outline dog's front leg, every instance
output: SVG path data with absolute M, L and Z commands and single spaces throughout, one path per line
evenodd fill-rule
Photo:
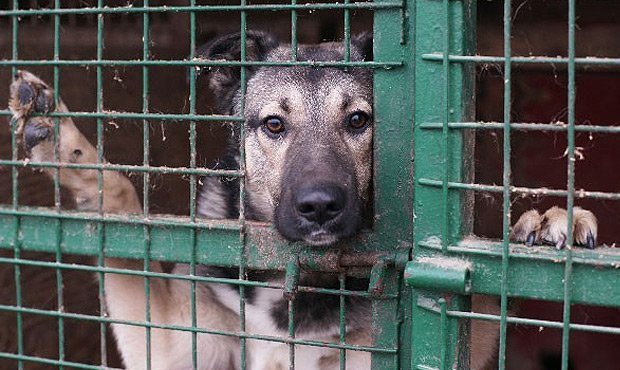
M 54 122 L 52 118 L 40 115 L 52 112 L 68 112 L 67 108 L 61 100 L 57 107 L 54 102 L 54 93 L 41 79 L 26 71 L 18 71 L 10 88 L 10 106 L 15 124 L 16 133 L 20 135 L 26 151 L 33 162 L 56 162 L 56 158 L 61 163 L 86 164 L 97 163 L 97 151 L 81 133 L 69 117 L 60 117 L 57 157 L 54 148 Z M 145 282 L 142 277 L 118 274 L 106 274 L 105 279 L 106 301 L 112 319 L 145 322 L 146 314 Z M 124 214 L 141 212 L 141 206 L 135 190 L 129 180 L 119 172 L 103 171 L 103 212 Z M 99 191 L 97 170 L 60 167 L 59 172 L 60 185 L 68 189 L 74 198 L 78 209 L 86 211 L 97 210 Z M 114 325 L 114 331 L 126 365 L 133 369 L 145 368 L 145 329 L 137 326 Z M 159 279 L 151 279 L 151 304 L 153 320 L 166 321 L 161 312 L 162 297 L 166 291 L 166 282 Z M 143 262 L 136 261 L 106 258 L 105 263 L 106 267 L 126 269 L 143 270 Z M 44 168 L 44 172 L 53 179 L 56 170 L 52 168 Z M 159 272 L 161 268 L 159 263 L 152 263 L 150 267 L 152 271 Z
M 54 147 L 54 123 L 52 118 L 40 115 L 52 112 L 68 112 L 67 107 L 60 100 L 57 107 L 54 103 L 54 93 L 42 80 L 27 71 L 19 71 L 10 88 L 10 107 L 18 133 L 32 161 L 41 162 L 57 162 Z M 116 322 L 113 326 L 119 350 L 128 369 L 147 369 L 147 329 L 139 324 L 147 320 L 145 282 L 143 277 L 124 274 L 106 273 L 105 278 L 105 298 L 110 316 L 113 320 L 128 321 L 127 325 Z M 206 370 L 235 369 L 239 367 L 239 344 L 235 337 L 198 333 L 195 344 L 189 331 L 172 330 L 153 328 L 151 332 L 150 353 L 150 369 L 166 369 L 193 368 L 192 353 L 194 347 L 198 353 L 197 369 Z M 149 278 L 150 291 L 149 308 L 150 324 L 192 327 L 191 284 L 185 280 Z M 107 213 L 141 213 L 141 207 L 137 194 L 129 180 L 119 172 L 103 171 L 103 211 Z M 91 164 L 98 163 L 96 150 L 81 133 L 69 117 L 61 117 L 60 122 L 57 153 L 60 163 Z M 60 166 L 59 171 L 60 185 L 70 190 L 80 210 L 89 211 L 97 210 L 99 191 L 97 170 L 69 168 Z M 210 288 L 199 284 L 195 290 L 197 323 L 199 327 L 223 331 L 234 331 L 238 326 L 238 316 L 213 300 Z M 106 258 L 104 266 L 119 269 L 143 270 L 143 261 Z M 189 273 L 187 266 L 177 264 L 174 273 L 185 275 Z M 162 272 L 161 264 L 153 261 L 149 267 L 151 272 Z M 54 178 L 56 169 L 45 169 L 44 173 Z

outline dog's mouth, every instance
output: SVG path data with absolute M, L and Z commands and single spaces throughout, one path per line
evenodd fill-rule
M 336 243 L 339 238 L 334 234 L 322 229 L 311 232 L 303 237 L 304 242 L 311 246 L 328 246 Z

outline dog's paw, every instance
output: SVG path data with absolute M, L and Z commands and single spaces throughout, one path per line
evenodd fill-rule
M 552 245 L 559 249 L 566 245 L 568 225 L 567 214 L 567 210 L 557 207 L 552 207 L 542 215 L 536 210 L 531 210 L 524 213 L 514 225 L 511 232 L 510 239 L 515 242 L 525 243 L 529 246 L 536 244 Z M 575 244 L 592 250 L 596 245 L 597 231 L 597 219 L 593 213 L 579 207 L 573 207 L 573 225 L 572 230 Z
M 13 118 L 16 123 L 16 134 L 21 135 L 26 150 L 30 153 L 31 149 L 52 136 L 53 122 L 50 118 L 38 115 L 32 113 L 45 114 L 55 110 L 54 99 L 54 93 L 44 82 L 34 75 L 26 71 L 18 71 L 14 77 L 14 80 L 10 87 L 10 96 L 9 107 L 13 115 Z

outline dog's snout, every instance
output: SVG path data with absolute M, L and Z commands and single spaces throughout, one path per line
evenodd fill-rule
M 338 217 L 344 210 L 346 202 L 346 192 L 341 188 L 334 185 L 322 185 L 303 188 L 298 193 L 295 200 L 295 206 L 297 211 L 300 216 L 309 221 L 322 225 L 329 221 Z

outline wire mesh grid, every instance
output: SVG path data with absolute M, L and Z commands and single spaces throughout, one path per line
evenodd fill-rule
M 55 0 L 47 4 L 26 4 L 13 0 L 6 10 L 0 10 L 0 18 L 10 20 L 11 56 L 0 60 L 0 68 L 9 68 L 13 77 L 22 69 L 51 67 L 55 106 L 59 106 L 65 85 L 61 85 L 61 72 L 71 67 L 95 70 L 96 107 L 93 111 L 51 112 L 43 115 L 54 121 L 54 154 L 51 161 L 22 160 L 16 122 L 12 121 L 10 158 L 0 160 L 0 165 L 11 170 L 11 205 L 0 207 L 2 248 L 12 250 L 12 256 L 0 256 L 0 263 L 14 270 L 15 300 L 0 305 L 0 311 L 15 314 L 15 349 L 2 349 L 0 357 L 20 369 L 41 366 L 89 369 L 114 368 L 120 364 L 108 360 L 111 345 L 109 326 L 144 328 L 143 368 L 161 368 L 155 363 L 152 345 L 155 329 L 191 333 L 191 368 L 202 368 L 198 345 L 202 334 L 239 338 L 240 368 L 248 368 L 247 347 L 250 340 L 287 344 L 290 368 L 295 369 L 295 351 L 308 346 L 336 349 L 338 353 L 338 367 L 345 370 L 348 351 L 371 353 L 374 368 L 395 368 L 404 354 L 398 349 L 401 338 L 399 312 L 408 308 L 400 304 L 401 293 L 399 273 L 410 249 L 410 228 L 379 222 L 351 243 L 350 252 L 312 250 L 283 241 L 270 226 L 246 220 L 244 181 L 239 181 L 239 216 L 237 220 L 209 220 L 199 217 L 196 205 L 201 177 L 243 178 L 245 174 L 245 147 L 239 145 L 239 169 L 216 170 L 200 165 L 197 159 L 197 128 L 201 125 L 230 121 L 239 127 L 241 144 L 245 139 L 244 116 L 198 113 L 197 79 L 200 68 L 233 67 L 240 69 L 240 101 L 243 108 L 248 69 L 256 67 L 371 68 L 386 85 L 407 75 L 400 54 L 405 37 L 403 3 L 390 1 L 329 3 L 251 4 L 245 2 L 229 5 L 201 5 L 192 0 L 186 4 L 165 6 L 147 1 L 123 6 L 111 6 L 101 0 L 80 6 Z M 342 61 L 298 61 L 298 12 L 342 11 L 344 57 Z M 249 13 L 261 11 L 290 12 L 291 60 L 283 62 L 251 61 L 246 54 Z M 240 21 L 240 60 L 226 61 L 205 60 L 197 54 L 198 15 L 218 12 Z M 296 334 L 294 297 L 303 293 L 338 297 L 338 336 L 334 342 L 307 339 Z M 282 291 L 288 297 L 287 334 L 281 337 L 254 333 L 246 328 L 246 301 L 249 287 Z M 231 331 L 199 326 L 198 297 L 201 284 L 223 284 L 239 287 L 239 328 Z M 151 17 L 159 13 L 187 15 L 190 55 L 166 60 L 152 56 Z M 175 125 L 179 121 L 188 122 L 189 162 L 186 166 L 156 166 L 151 158 L 152 122 Z M 152 70 L 158 67 L 182 67 L 188 70 L 187 110 L 179 113 L 160 113 L 150 106 L 152 95 L 162 93 L 151 88 Z M 190 317 L 188 325 L 172 325 L 155 321 L 152 316 L 153 286 L 161 281 L 183 281 L 189 284 Z M 90 119 L 96 122 L 96 160 L 92 163 L 71 163 L 61 160 L 59 150 L 61 123 L 66 119 Z M 113 164 L 105 161 L 106 127 L 112 120 L 133 120 L 141 123 L 142 157 L 139 164 Z M 106 58 L 106 16 L 136 14 L 141 25 L 142 49 L 140 57 L 135 59 Z M 107 67 L 139 69 L 141 73 L 141 109 L 127 112 L 111 111 L 105 106 Z M 152 175 L 184 175 L 189 183 L 189 213 L 186 217 L 154 214 L 149 189 L 153 186 Z M 138 320 L 128 319 L 111 314 L 104 298 L 109 295 L 107 280 L 118 276 L 143 278 L 144 317 Z M 358 10 L 375 12 L 375 30 L 388 40 L 402 40 L 382 50 L 375 46 L 375 60 L 360 62 L 351 59 L 351 13 Z M 94 59 L 65 58 L 61 50 L 64 16 L 93 15 L 96 35 L 96 55 Z M 105 198 L 107 174 L 132 173 L 142 178 L 141 213 L 117 214 L 106 209 Z M 61 171 L 67 170 L 96 171 L 97 190 L 96 205 L 86 213 L 63 209 Z M 63 301 L 66 272 L 96 273 L 99 308 L 97 315 L 67 310 Z M 20 23 L 26 17 L 51 18 L 53 29 L 53 57 L 26 59 L 20 55 Z M 28 207 L 21 203 L 20 169 L 24 166 L 52 173 L 54 208 Z M 27 268 L 54 270 L 57 306 L 50 310 L 25 303 L 22 271 Z M 347 337 L 347 297 L 358 297 L 372 300 L 373 344 L 368 345 L 349 344 Z M 98 324 L 99 357 L 74 360 L 67 346 L 66 323 L 73 320 Z M 56 321 L 57 357 L 40 356 L 26 342 L 28 319 L 33 316 L 49 317 Z M 408 208 L 391 211 L 391 194 L 398 192 L 407 205 L 410 193 L 395 189 L 378 182 L 376 208 L 406 225 L 411 223 Z M 309 268 L 336 274 L 338 283 L 335 288 L 306 286 L 299 282 L 300 271 Z M 248 275 L 256 269 L 277 269 L 285 272 L 285 279 L 279 283 L 252 280 Z M 202 265 L 238 268 L 238 275 L 229 278 L 202 276 L 196 270 Z M 408 164 L 408 158 L 401 145 L 386 148 L 376 159 Z M 189 274 L 181 274 L 153 268 L 159 261 L 189 264 Z M 370 278 L 367 289 L 353 290 L 347 286 L 350 275 Z M 376 99 L 376 119 L 392 109 L 387 92 L 384 97 Z M 92 265 L 67 261 L 67 254 L 94 256 L 97 262 Z M 111 262 L 113 258 L 128 258 L 141 261 L 139 267 L 129 269 Z M 32 251 L 53 253 L 53 260 L 39 260 L 23 254 Z M 378 129 L 378 140 L 389 141 L 395 134 Z M 377 166 L 376 172 L 396 173 L 398 169 L 387 166 Z M 399 124 L 406 130 L 408 123 L 403 106 Z M 3 109 L 0 114 L 10 118 L 11 112 Z
M 619 334 L 619 327 L 601 324 L 576 323 L 570 310 L 577 304 L 618 307 L 617 290 L 613 287 L 617 278 L 618 255 L 612 246 L 602 245 L 593 250 L 584 249 L 574 238 L 574 206 L 582 199 L 617 201 L 620 193 L 576 188 L 575 164 L 581 154 L 575 140 L 577 132 L 598 133 L 609 136 L 619 132 L 613 125 L 578 124 L 575 111 L 577 91 L 576 72 L 579 66 L 584 74 L 598 67 L 617 68 L 618 58 L 601 55 L 577 57 L 575 43 L 578 26 L 577 2 L 573 0 L 561 2 L 566 18 L 562 30 L 566 45 L 566 56 L 514 55 L 512 45 L 515 35 L 512 28 L 518 12 L 526 2 L 503 1 L 503 55 L 485 55 L 476 50 L 475 23 L 476 1 L 453 2 L 448 0 L 440 2 L 420 1 L 417 8 L 417 30 L 433 26 L 442 31 L 417 37 L 416 98 L 415 238 L 414 261 L 407 270 L 408 281 L 417 289 L 413 301 L 413 343 L 412 368 L 427 369 L 469 368 L 469 359 L 455 349 L 470 334 L 462 321 L 496 323 L 499 336 L 497 359 L 492 368 L 509 369 L 507 358 L 510 353 L 508 327 L 514 324 L 522 327 L 555 328 L 561 331 L 560 356 L 556 367 L 571 369 L 571 333 L 580 332 Z M 516 131 L 531 135 L 536 132 L 561 132 L 566 134 L 564 160 L 567 181 L 564 188 L 530 187 L 514 182 L 514 162 L 532 160 L 512 155 L 514 142 L 510 136 Z M 537 66 L 553 69 L 554 75 L 566 74 L 565 122 L 514 122 L 514 69 Z M 511 227 L 518 218 L 512 211 L 516 199 L 530 196 L 555 197 L 557 205 L 568 210 L 562 232 L 567 236 L 564 249 L 549 247 L 527 247 L 511 243 Z M 471 105 L 475 89 L 472 79 L 476 68 L 490 65 L 500 70 L 503 87 L 503 122 L 476 121 Z M 469 236 L 474 230 L 467 220 L 472 216 L 472 194 L 498 194 L 502 200 L 501 243 Z M 474 132 L 495 132 L 498 138 L 498 163 L 502 168 L 501 185 L 475 182 L 471 171 L 477 164 L 471 162 Z M 562 317 L 554 320 L 522 317 L 509 303 L 510 297 L 557 301 L 562 303 Z M 471 293 L 498 295 L 499 303 L 496 309 L 487 308 L 462 299 L 461 295 Z M 430 274 L 429 261 L 444 261 L 440 275 Z M 473 334 L 470 351 L 475 351 L 480 338 Z M 531 33 L 546 32 L 543 22 L 539 23 Z M 536 365 L 530 360 L 529 364 L 511 365 L 526 368 Z M 608 279 L 614 282 L 610 285 L 600 283 Z M 603 361 L 600 366 L 614 366 Z M 432 85 L 430 75 L 437 79 Z

